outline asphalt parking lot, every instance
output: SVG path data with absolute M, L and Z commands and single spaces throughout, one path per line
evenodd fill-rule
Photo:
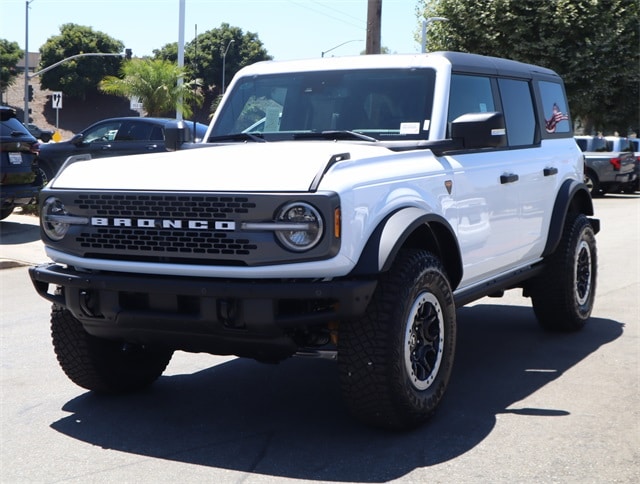
M 1 417 L 0 482 L 55 483 L 165 482 L 260 483 L 380 483 L 635 483 L 640 482 L 640 195 L 609 195 L 595 201 L 597 215 L 602 221 L 602 232 L 598 234 L 599 276 L 594 314 L 583 331 L 572 334 L 546 333 L 537 326 L 528 300 L 513 290 L 501 299 L 486 298 L 458 311 L 459 340 L 452 382 L 439 411 L 427 425 L 408 433 L 392 434 L 366 428 L 350 419 L 341 402 L 334 364 L 326 361 L 292 359 L 278 365 L 264 365 L 248 360 L 199 354 L 176 353 L 164 376 L 148 391 L 123 397 L 99 397 L 70 383 L 59 369 L 49 340 L 49 304 L 35 293 L 27 275 L 27 265 L 46 261 L 35 216 L 13 215 L 0 223 L 0 291 Z

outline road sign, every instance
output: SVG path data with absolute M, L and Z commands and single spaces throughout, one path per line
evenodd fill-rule
M 55 109 L 62 109 L 62 92 L 53 92 L 51 96 L 52 104 L 52 108 Z
M 130 97 L 130 109 L 133 110 L 142 110 L 143 108 L 143 104 L 139 101 L 139 97 L 135 96 L 131 96 L 133 97 Z

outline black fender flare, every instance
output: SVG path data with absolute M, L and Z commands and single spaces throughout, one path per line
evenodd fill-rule
M 543 257 L 550 255 L 554 252 L 561 238 L 566 218 L 569 212 L 582 213 L 589 216 L 594 214 L 592 199 L 587 186 L 583 183 L 576 180 L 566 180 L 561 186 L 556 197 L 551 217 L 546 245 L 542 254 Z M 600 230 L 600 223 L 598 219 L 589 219 L 595 234 Z
M 428 249 L 440 258 L 447 272 L 451 286 L 455 288 L 459 283 L 462 277 L 462 261 L 459 245 L 453 229 L 445 218 L 440 215 L 432 213 L 416 207 L 405 207 L 390 214 L 378 225 L 367 242 L 357 263 L 350 275 L 354 276 L 371 275 L 389 270 L 400 249 L 405 246 Z

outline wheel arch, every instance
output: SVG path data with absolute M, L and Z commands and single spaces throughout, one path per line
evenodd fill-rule
M 568 180 L 563 183 L 558 192 L 554 205 L 551 218 L 547 240 L 542 256 L 546 256 L 554 252 L 561 238 L 566 218 L 568 213 L 580 213 L 590 216 L 594 215 L 593 202 L 588 188 L 584 183 L 573 180 Z M 600 226 L 598 219 L 589 219 L 592 225 L 596 234 L 599 230 Z
M 407 207 L 396 211 L 386 217 L 376 228 L 367 242 L 361 255 L 351 275 L 370 275 L 388 271 L 401 249 L 406 247 L 427 249 L 439 258 L 443 265 L 448 276 L 452 289 L 456 288 L 462 278 L 462 261 L 459 246 L 453 230 L 448 221 L 441 216 L 415 207 Z

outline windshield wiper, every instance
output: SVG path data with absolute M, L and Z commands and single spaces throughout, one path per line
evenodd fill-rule
M 327 131 L 316 132 L 298 133 L 294 134 L 294 139 L 316 139 L 339 140 L 359 140 L 371 142 L 378 142 L 378 139 L 357 132 L 346 130 L 325 130 Z
M 224 135 L 210 136 L 207 141 L 209 142 L 226 141 L 245 141 L 262 142 L 266 142 L 266 141 L 261 133 L 242 133 L 232 133 Z

